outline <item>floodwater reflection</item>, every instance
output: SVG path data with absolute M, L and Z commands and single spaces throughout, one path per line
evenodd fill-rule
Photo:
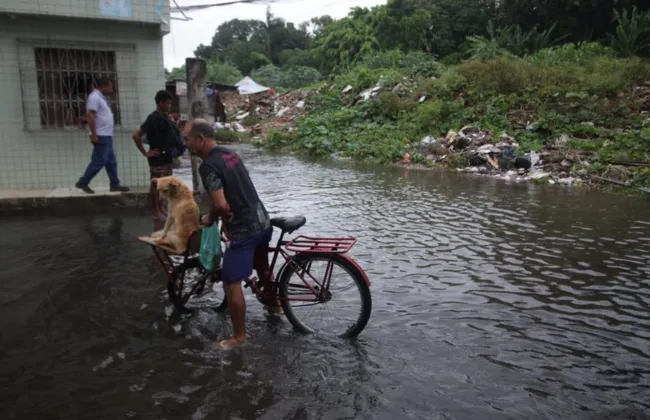
M 560 419 L 647 418 L 650 414 L 650 208 L 647 200 L 552 187 L 508 183 L 441 172 L 418 171 L 351 163 L 307 161 L 265 154 L 244 146 L 241 151 L 268 209 L 277 216 L 304 214 L 309 220 L 302 233 L 354 235 L 359 239 L 352 253 L 372 279 L 373 313 L 367 329 L 354 341 L 296 334 L 285 319 L 267 318 L 253 296 L 247 295 L 250 344 L 234 352 L 215 351 L 212 343 L 229 333 L 229 320 L 211 310 L 209 300 L 200 302 L 193 316 L 178 316 L 167 299 L 164 276 L 149 248 L 134 239 L 157 228 L 146 211 L 35 219 L 15 218 L 0 220 L 0 356 L 0 395 L 4 418 L 309 419 Z

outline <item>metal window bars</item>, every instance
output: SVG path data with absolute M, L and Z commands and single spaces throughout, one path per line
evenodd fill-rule
M 34 49 L 38 86 L 41 127 L 50 129 L 55 128 L 86 128 L 86 100 L 88 95 L 92 90 L 97 78 L 106 77 L 113 82 L 114 89 L 112 94 L 106 95 L 114 115 L 116 125 L 121 124 L 115 52 L 107 51 L 38 47 Z

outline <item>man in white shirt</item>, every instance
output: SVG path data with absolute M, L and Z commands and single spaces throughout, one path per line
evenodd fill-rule
M 87 193 L 91 194 L 95 192 L 88 186 L 92 179 L 105 167 L 110 181 L 110 191 L 115 192 L 124 192 L 129 191 L 129 187 L 121 186 L 117 173 L 117 163 L 113 147 L 114 116 L 111 109 L 106 99 L 105 94 L 112 92 L 113 88 L 112 82 L 108 79 L 104 78 L 97 79 L 96 88 L 88 97 L 86 106 L 88 123 L 90 129 L 91 141 L 93 145 L 93 151 L 91 157 L 91 161 L 84 174 L 78 181 L 75 186 Z

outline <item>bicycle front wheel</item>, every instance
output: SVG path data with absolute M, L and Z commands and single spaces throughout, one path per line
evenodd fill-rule
M 295 255 L 283 271 L 279 280 L 279 296 L 283 310 L 288 319 L 297 330 L 307 333 L 315 332 L 335 335 L 346 338 L 355 337 L 363 331 L 370 317 L 372 304 L 370 290 L 358 268 L 344 257 L 334 254 L 303 253 Z

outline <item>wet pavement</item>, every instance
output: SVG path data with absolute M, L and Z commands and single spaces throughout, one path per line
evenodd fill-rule
M 182 317 L 174 313 L 165 293 L 165 277 L 149 249 L 134 238 L 153 229 L 148 213 L 122 210 L 64 218 L 5 218 L 0 221 L 0 396 L 4 419 L 482 419 L 642 419 L 650 415 L 650 200 L 540 185 L 522 185 L 460 175 L 338 162 L 313 162 L 266 154 L 243 145 L 240 149 L 262 198 L 274 216 L 304 214 L 309 221 L 301 233 L 356 235 L 359 241 L 351 253 L 367 271 L 372 282 L 373 312 L 368 327 L 356 341 L 295 334 L 287 320 L 266 317 L 258 303 L 248 294 L 250 345 L 238 351 L 216 352 L 211 345 L 229 332 L 229 321 L 209 309 L 210 301 L 199 302 L 196 315 Z

